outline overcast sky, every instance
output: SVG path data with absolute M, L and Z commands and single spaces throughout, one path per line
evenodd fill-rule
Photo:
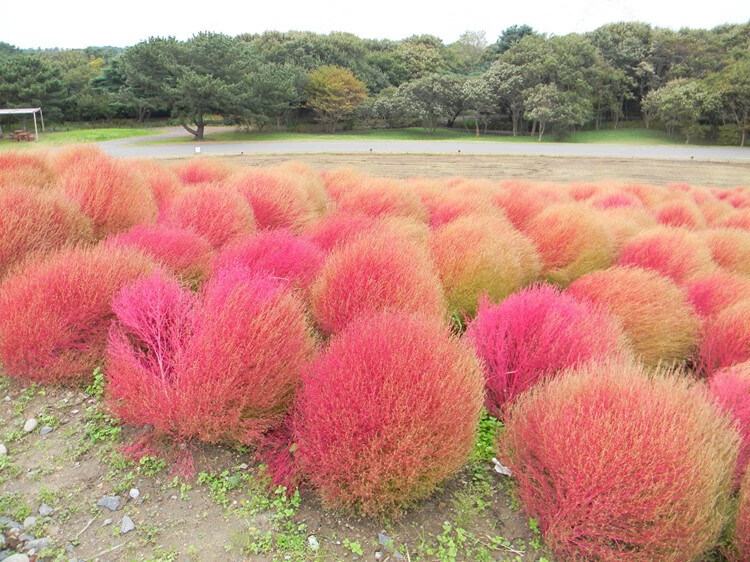
M 464 30 L 484 30 L 492 42 L 504 28 L 514 24 L 528 24 L 539 31 L 558 35 L 589 31 L 605 23 L 627 20 L 635 20 L 675 29 L 682 27 L 709 28 L 725 23 L 740 23 L 750 21 L 750 0 L 712 0 L 708 2 L 692 2 L 688 0 L 569 0 L 506 1 L 502 0 L 328 0 L 263 0 L 259 1 L 197 0 L 66 0 L 38 0 L 29 3 L 19 0 L 0 0 L 0 40 L 21 47 L 81 47 L 93 45 L 127 46 L 152 36 L 175 36 L 182 40 L 200 31 L 207 30 L 234 35 L 245 32 L 256 33 L 268 30 L 348 31 L 362 37 L 399 39 L 415 34 L 429 33 L 439 36 L 447 43 L 455 41 Z

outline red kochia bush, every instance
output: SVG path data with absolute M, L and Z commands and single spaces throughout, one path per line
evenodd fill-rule
M 0 284 L 0 360 L 8 374 L 17 378 L 49 383 L 80 379 L 88 377 L 103 357 L 109 323 L 113 315 L 109 302 L 122 285 L 150 272 L 154 266 L 153 262 L 142 253 L 132 250 L 97 246 L 90 248 L 65 249 L 40 261 L 29 261 L 9 275 Z
M 95 236 L 100 239 L 107 235 L 121 232 L 137 224 L 152 222 L 156 219 L 157 210 L 154 196 L 144 181 L 124 163 L 103 155 L 92 154 L 82 156 L 65 167 L 61 173 L 57 185 L 66 195 L 79 205 L 82 211 L 92 222 Z
M 699 230 L 706 227 L 706 221 L 698 206 L 691 201 L 681 200 L 667 202 L 654 209 L 654 213 L 657 221 L 663 225 L 682 228 L 690 230 Z
M 707 244 L 715 263 L 724 268 L 745 275 L 750 275 L 750 231 L 733 228 L 708 229 L 700 234 Z
M 340 331 L 351 321 L 358 316 L 386 309 L 401 310 L 405 312 L 419 312 L 436 317 L 444 316 L 444 296 L 438 275 L 426 251 L 407 239 L 389 233 L 381 234 L 365 234 L 353 242 L 332 253 L 327 260 L 316 283 L 312 287 L 312 312 L 320 328 L 329 333 Z
M 730 559 L 739 562 L 745 562 L 750 559 L 750 472 L 747 472 L 741 487 L 739 498 L 738 508 L 734 531 L 734 547 L 735 551 Z
M 208 276 L 210 268 L 213 249 L 207 241 L 193 231 L 161 224 L 155 225 L 140 225 L 133 228 L 108 240 L 109 245 L 125 247 L 129 246 L 137 248 L 152 256 L 159 262 L 186 282 L 196 284 Z
M 351 190 L 341 193 L 338 199 L 337 207 L 340 212 L 353 213 L 363 213 L 374 217 L 391 216 L 401 216 L 427 221 L 427 211 L 414 190 L 400 180 L 390 179 L 379 179 L 371 178 Z
M 259 229 L 289 228 L 297 232 L 314 219 L 317 211 L 315 205 L 298 181 L 294 181 L 290 174 L 284 174 L 277 170 L 256 168 L 247 170 L 234 179 L 232 183 L 252 207 Z
M 40 151 L 28 152 L 7 151 L 0 154 L 0 191 L 6 186 L 32 186 L 44 188 L 53 184 L 55 175 L 49 164 L 45 153 Z
M 649 376 L 645 368 L 630 364 L 591 364 L 566 373 L 521 395 L 514 406 L 499 441 L 501 460 L 511 467 L 517 480 L 519 497 L 526 513 L 538 519 L 544 540 L 559 560 L 644 561 L 693 561 L 715 545 L 725 523 L 739 441 L 727 417 L 720 415 L 703 388 L 684 377 L 661 374 Z
M 728 215 L 720 224 L 720 226 L 728 228 L 737 228 L 745 230 L 750 230 L 750 208 L 743 208 Z
M 163 222 L 168 225 L 191 229 L 203 237 L 216 248 L 255 232 L 256 227 L 252 209 L 236 190 L 215 184 L 203 184 L 181 192 L 166 210 L 163 217 Z
M 304 235 L 328 252 L 351 241 L 363 232 L 372 231 L 382 224 L 377 218 L 362 214 L 354 213 L 342 213 L 336 212 L 319 219 L 310 225 L 305 231 Z
M 0 189 L 0 277 L 2 277 L 11 265 L 21 260 L 30 252 L 46 253 L 67 244 L 88 242 L 93 240 L 93 230 L 90 222 L 80 211 L 76 205 L 54 190 L 43 191 L 26 186 L 10 186 Z
M 700 364 L 708 375 L 718 369 L 730 366 L 750 360 L 750 306 L 750 300 L 743 300 L 719 312 L 702 325 L 702 339 L 700 347 Z
M 213 158 L 204 158 L 200 157 L 190 159 L 185 162 L 177 164 L 174 168 L 179 179 L 184 185 L 194 185 L 204 183 L 212 183 L 221 181 L 227 178 L 232 172 L 232 168 L 220 160 Z
M 382 312 L 359 318 L 331 341 L 328 347 L 303 373 L 303 384 L 298 398 L 295 428 L 296 459 L 304 475 L 329 507 L 351 507 L 369 515 L 397 512 L 433 491 L 437 484 L 457 471 L 466 461 L 473 444 L 482 404 L 482 376 L 470 349 L 452 336 L 446 326 L 438 320 L 399 312 Z
M 668 363 L 686 359 L 697 344 L 699 328 L 699 320 L 686 298 L 686 294 L 669 279 L 650 271 L 632 267 L 614 267 L 606 270 L 594 272 L 580 278 L 567 289 L 570 294 L 580 300 L 588 300 L 618 318 L 639 359 L 649 366 L 654 366 L 662 362 Z
M 735 482 L 738 487 L 750 459 L 750 361 L 715 372 L 709 382 L 709 391 L 721 409 L 725 411 L 736 423 L 741 437 L 740 450 L 735 475 Z
M 620 254 L 618 265 L 625 266 L 637 266 L 645 269 L 649 269 L 671 278 L 677 283 L 684 283 L 694 276 L 711 271 L 715 266 L 708 246 L 697 234 L 675 228 L 658 227 L 644 232 L 632 238 L 624 244 Z
M 179 440 L 195 438 L 210 442 L 238 441 L 249 444 L 284 418 L 300 379 L 300 369 L 312 356 L 313 342 L 307 327 L 301 302 L 285 287 L 267 276 L 254 276 L 245 268 L 220 271 L 206 286 L 200 300 L 174 282 L 157 275 L 129 286 L 118 295 L 113 306 L 118 318 L 111 330 L 108 351 L 108 399 L 111 410 L 128 423 L 153 425 L 155 433 Z
M 264 273 L 301 288 L 306 288 L 312 283 L 325 262 L 325 253 L 313 242 L 307 239 L 295 236 L 287 228 L 260 232 L 237 243 L 226 247 L 217 255 L 213 265 L 214 271 L 240 266 L 248 268 L 256 274 Z
M 487 394 L 485 404 L 492 415 L 502 419 L 506 408 L 517 396 L 548 376 L 581 363 L 619 357 L 626 360 L 629 355 L 627 340 L 617 321 L 585 302 L 581 302 L 549 285 L 541 285 L 520 291 L 496 305 L 482 304 L 475 320 L 469 325 L 466 335 L 481 360 L 485 376 Z
M 713 316 L 726 308 L 744 300 L 750 300 L 750 278 L 745 276 L 732 273 L 722 269 L 717 269 L 713 272 L 692 278 L 685 286 L 690 303 L 701 316 Z

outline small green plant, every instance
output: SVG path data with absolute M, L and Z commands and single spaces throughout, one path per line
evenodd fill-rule
M 55 415 L 44 412 L 37 415 L 37 421 L 41 427 L 48 426 L 54 429 L 60 426 L 60 422 Z
M 533 533 L 534 537 L 530 542 L 530 544 L 534 549 L 539 550 L 543 548 L 543 543 L 540 529 L 538 521 L 533 517 L 528 519 L 528 524 L 530 529 Z
M 22 521 L 31 514 L 31 508 L 26 502 L 21 494 L 11 493 L 0 495 L 0 514 L 10 517 L 17 521 Z
M 350 551 L 354 554 L 361 556 L 364 554 L 361 544 L 357 541 L 351 541 L 345 537 L 342 542 L 342 546 Z
M 52 504 L 57 501 L 57 495 L 49 490 L 45 485 L 42 485 L 39 490 L 38 494 L 38 498 L 41 503 Z
M 99 410 L 96 406 L 88 407 L 85 416 L 84 437 L 92 444 L 107 442 L 115 442 L 119 437 L 122 430 L 117 421 L 107 414 Z
M 93 372 L 92 376 L 93 378 L 91 383 L 85 388 L 85 392 L 94 398 L 100 398 L 103 396 L 105 385 L 105 375 L 98 366 Z
M 19 397 L 15 400 L 14 407 L 14 412 L 19 415 L 24 412 L 28 404 L 31 400 L 37 393 L 40 388 L 38 384 L 34 383 L 23 391 Z
M 143 455 L 138 461 L 138 471 L 146 476 L 153 476 L 167 468 L 167 462 L 163 459 L 153 456 Z
M 229 506 L 228 492 L 238 489 L 247 480 L 247 476 L 242 473 L 232 473 L 228 469 L 218 474 L 202 472 L 198 475 L 197 482 L 202 485 L 208 485 L 212 499 L 224 507 Z

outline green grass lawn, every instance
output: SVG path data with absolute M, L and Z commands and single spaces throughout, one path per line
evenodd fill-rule
M 203 142 L 280 141 L 325 141 L 346 139 L 351 140 L 386 141 L 393 140 L 467 141 L 478 142 L 537 142 L 537 136 L 522 135 L 514 137 L 508 134 L 492 133 L 476 137 L 473 131 L 468 131 L 460 126 L 452 129 L 442 128 L 431 133 L 419 127 L 402 129 L 344 131 L 333 134 L 318 133 L 270 132 L 246 132 L 237 130 L 212 132 L 208 128 Z M 560 142 L 645 145 L 682 144 L 680 139 L 667 136 L 665 132 L 649 129 L 629 129 L 609 130 L 575 132 L 562 141 L 557 140 L 553 135 L 546 135 L 541 142 Z M 187 133 L 184 137 L 169 139 L 145 140 L 138 144 L 154 145 L 197 142 Z
M 0 149 L 15 148 L 24 148 L 42 145 L 49 146 L 56 146 L 77 143 L 87 143 L 98 142 L 150 135 L 159 133 L 159 129 L 114 128 L 103 128 L 99 129 L 86 129 L 40 134 L 38 142 L 18 142 L 5 138 L 0 141 Z

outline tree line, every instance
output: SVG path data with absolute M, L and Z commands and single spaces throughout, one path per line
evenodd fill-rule
M 589 33 L 550 37 L 527 26 L 512 26 L 490 43 L 483 32 L 466 32 L 451 45 L 432 35 L 417 35 L 398 41 L 360 38 L 349 33 L 271 32 L 233 36 L 203 32 L 185 41 L 157 36 L 124 49 L 110 47 L 61 50 L 22 50 L 0 42 L 0 107 L 41 105 L 51 119 L 77 121 L 128 118 L 171 117 L 200 139 L 207 123 L 218 118 L 249 128 L 290 127 L 312 116 L 332 131 L 343 125 L 399 127 L 420 125 L 429 130 L 462 122 L 478 135 L 487 130 L 506 130 L 511 134 L 562 134 L 581 127 L 622 126 L 623 121 L 637 120 L 689 139 L 709 138 L 725 144 L 744 144 L 750 124 L 750 23 L 720 26 L 710 30 L 692 29 L 670 30 L 630 21 L 605 25 Z

